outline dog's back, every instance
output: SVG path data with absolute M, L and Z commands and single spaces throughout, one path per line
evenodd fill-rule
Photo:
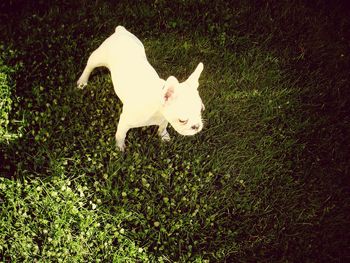
M 147 59 L 144 47 L 140 40 L 134 35 L 128 31 L 122 26 L 118 26 L 113 34 L 105 40 L 95 52 L 100 54 L 101 58 L 103 56 L 107 66 L 110 70 L 115 91 L 124 104 L 127 101 L 135 101 L 144 100 L 158 88 L 160 80 L 158 74 L 150 64 Z

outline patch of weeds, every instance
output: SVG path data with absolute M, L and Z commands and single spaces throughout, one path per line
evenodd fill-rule
M 10 117 L 11 111 L 13 107 L 13 103 L 18 103 L 19 98 L 14 95 L 13 92 L 15 88 L 15 84 L 13 80 L 13 75 L 18 71 L 21 66 L 21 63 L 17 63 L 16 65 L 12 66 L 8 65 L 9 61 L 14 59 L 16 56 L 16 51 L 9 48 L 5 48 L 4 44 L 0 42 L 0 143 L 8 142 L 22 136 L 23 132 L 22 127 L 17 127 L 16 132 L 11 132 Z M 22 123 L 18 120 L 12 119 L 12 123 Z
M 138 246 L 127 237 L 127 231 L 120 225 L 129 215 L 121 212 L 112 216 L 107 214 L 100 208 L 101 200 L 92 201 L 91 192 L 87 185 L 81 183 L 76 180 L 69 179 L 64 176 L 52 176 L 42 180 L 36 178 L 30 179 L 28 174 L 25 180 L 11 180 L 0 178 L 1 217 L 0 224 L 0 249 L 3 259 L 11 261 L 41 260 L 45 261 L 57 260 L 64 263 L 66 260 L 83 261 L 137 261 L 148 262 L 152 259 L 144 248 Z

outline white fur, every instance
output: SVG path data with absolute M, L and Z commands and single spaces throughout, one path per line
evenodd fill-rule
M 166 128 L 169 122 L 177 132 L 183 135 L 193 135 L 199 132 L 203 126 L 201 115 L 201 111 L 204 107 L 198 92 L 198 80 L 203 69 L 203 64 L 200 62 L 195 71 L 185 82 L 181 83 L 174 77 L 170 76 L 166 81 L 160 78 L 155 70 L 150 64 L 147 59 L 143 45 L 139 39 L 128 31 L 123 26 L 118 26 L 113 34 L 104 41 L 90 56 L 83 72 L 77 83 L 79 88 L 86 86 L 90 74 L 95 67 L 105 66 L 110 70 L 115 91 L 123 104 L 123 110 L 118 125 L 116 135 L 117 145 L 122 152 L 125 147 L 125 139 L 127 131 L 131 128 L 153 125 L 159 125 L 158 133 L 163 140 L 171 140 Z

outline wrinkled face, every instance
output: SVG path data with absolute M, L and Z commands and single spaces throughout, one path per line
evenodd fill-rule
M 200 63 L 193 74 L 183 83 L 179 83 L 176 78 L 172 77 L 168 78 L 163 89 L 164 91 L 163 115 L 177 132 L 183 135 L 193 135 L 202 130 L 203 126 L 202 116 L 201 116 L 204 106 L 198 92 L 198 80 L 203 68 L 203 64 Z

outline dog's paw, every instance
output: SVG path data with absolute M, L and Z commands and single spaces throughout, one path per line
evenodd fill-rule
M 82 89 L 86 86 L 87 86 L 87 81 L 86 81 L 79 79 L 77 82 L 77 88 Z
M 79 83 L 78 81 L 77 86 L 77 88 L 79 89 L 83 89 L 86 85 L 87 87 L 87 83 Z
M 117 145 L 116 145 L 118 150 L 122 153 L 124 153 L 126 145 L 125 147 L 125 143 L 121 144 L 117 143 Z
M 170 136 L 168 132 L 165 133 L 161 135 L 161 139 L 162 141 L 167 142 L 171 140 Z

